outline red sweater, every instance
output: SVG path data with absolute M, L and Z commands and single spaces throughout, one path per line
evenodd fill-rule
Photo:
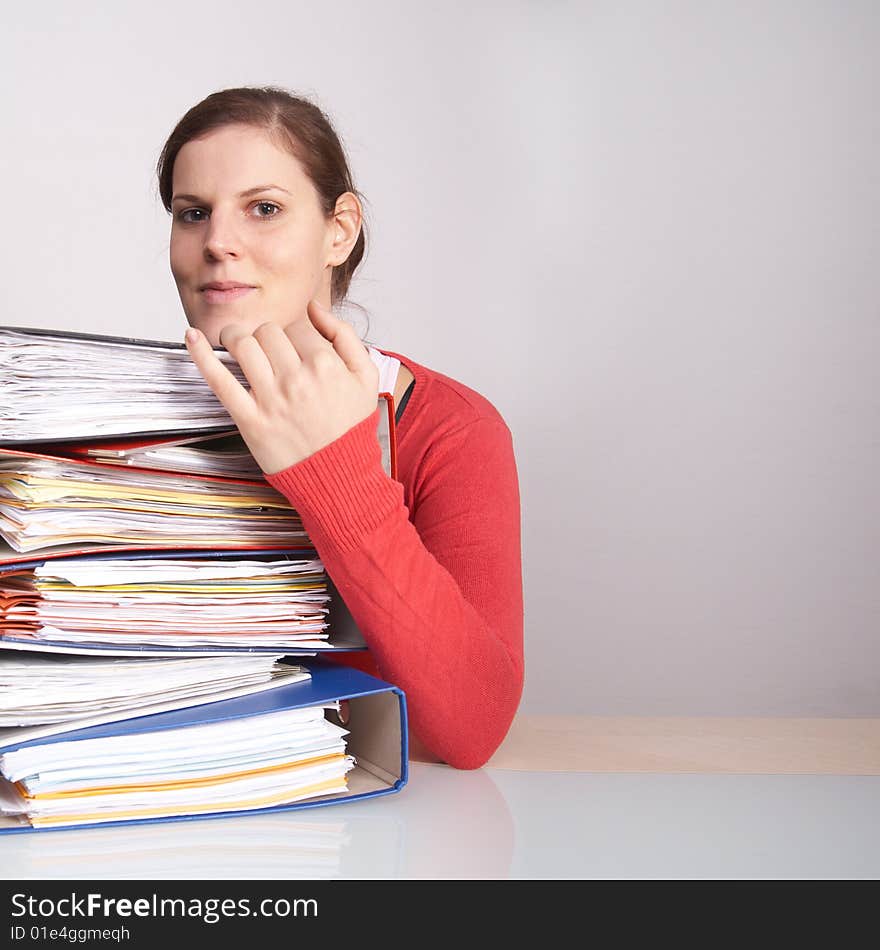
M 378 411 L 316 454 L 266 479 L 295 506 L 320 556 L 368 644 L 369 653 L 343 653 L 343 661 L 400 686 L 407 698 L 411 745 L 459 769 L 478 768 L 487 761 L 505 737 L 520 700 L 523 678 L 523 619 L 519 489 L 510 432 L 496 409 L 483 397 L 462 384 L 386 350 L 410 369 L 416 382 L 397 428 L 399 482 L 384 474 L 377 435 Z

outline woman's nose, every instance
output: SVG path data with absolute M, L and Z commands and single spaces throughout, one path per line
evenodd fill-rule
M 230 256 L 239 256 L 241 252 L 241 244 L 234 221 L 230 215 L 219 213 L 215 209 L 210 218 L 205 233 L 204 253 L 207 259 L 217 259 Z

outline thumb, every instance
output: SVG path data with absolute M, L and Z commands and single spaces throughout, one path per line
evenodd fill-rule
M 358 337 L 352 326 L 337 317 L 329 310 L 313 299 L 308 305 L 308 314 L 312 324 L 325 338 L 331 342 L 336 352 L 352 372 L 369 374 L 373 365 L 366 347 Z
M 310 321 L 322 336 L 333 342 L 340 329 L 344 324 L 331 310 L 325 307 L 319 301 L 312 299 L 307 306 L 307 313 Z

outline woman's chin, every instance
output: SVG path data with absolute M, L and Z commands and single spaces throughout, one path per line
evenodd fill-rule
M 200 331 L 208 341 L 211 346 L 216 349 L 220 347 L 219 336 L 221 327 L 213 327 L 204 321 L 193 320 L 189 320 L 189 325 Z
M 250 333 L 259 325 L 259 319 L 252 316 L 234 312 L 231 308 L 221 313 L 213 313 L 209 315 L 199 315 L 189 319 L 190 325 L 201 331 L 207 339 L 213 348 L 222 348 L 220 341 L 220 336 L 223 329 L 228 326 L 235 325 Z

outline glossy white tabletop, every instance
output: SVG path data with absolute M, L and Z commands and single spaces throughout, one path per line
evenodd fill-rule
M 412 763 L 409 783 L 399 793 L 370 800 L 276 814 L 73 831 L 16 834 L 0 837 L 3 879 L 373 879 L 450 879 L 873 878 L 880 878 L 880 776 L 811 775 L 619 774 L 520 771 L 492 768 L 462 773 L 444 766 Z

